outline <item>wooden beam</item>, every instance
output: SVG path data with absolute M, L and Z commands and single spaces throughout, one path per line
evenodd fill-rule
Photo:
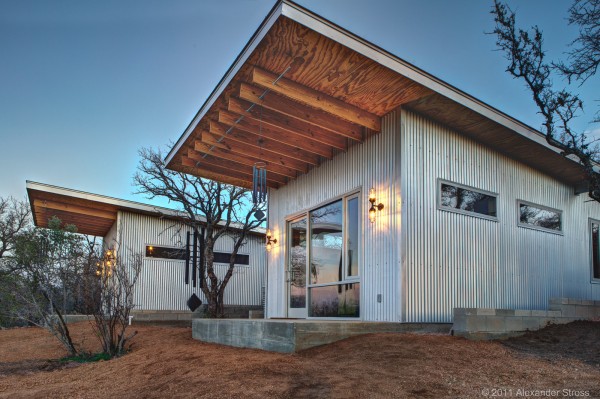
M 211 133 L 203 129 L 200 133 L 200 140 L 204 142 L 212 145 L 218 148 L 226 150 L 229 150 L 229 146 L 228 146 L 217 139 L 215 139 Z
M 330 131 L 335 134 L 341 134 L 351 139 L 358 141 L 363 141 L 363 130 L 362 126 L 349 122 L 334 115 L 315 108 L 310 107 L 299 102 L 278 94 L 268 89 L 251 85 L 246 83 L 241 83 L 239 93 L 240 98 L 285 115 L 291 117 L 319 126 Z M 260 97 L 267 89 L 268 93 L 261 99 Z
M 226 174 L 230 170 L 241 173 L 247 176 L 249 181 L 252 181 L 253 175 L 253 170 L 252 166 L 242 164 L 229 160 L 220 159 L 211 155 L 198 152 L 192 149 L 187 149 L 187 157 L 198 162 L 197 167 L 200 168 L 217 173 L 221 173 Z M 273 173 L 268 173 L 268 181 L 273 181 L 274 184 L 287 184 L 287 179 L 286 177 Z
M 208 179 L 245 188 L 252 189 L 252 181 L 238 175 L 236 172 L 231 171 L 227 175 L 213 172 L 197 167 L 196 168 L 197 161 L 191 159 L 181 155 L 179 162 L 180 166 L 179 171 L 199 177 Z
M 293 132 L 297 132 L 310 137 L 317 141 L 323 142 L 327 136 L 334 136 L 334 134 L 330 131 L 295 118 L 292 118 L 274 111 L 266 109 L 262 109 L 258 106 L 251 107 L 253 103 L 240 99 L 234 97 L 230 97 L 228 103 L 228 110 L 235 113 L 242 115 L 246 118 L 252 118 L 264 125 L 270 125 Z M 348 139 L 344 134 L 338 134 L 338 137 Z
M 252 72 L 252 83 L 262 86 L 280 94 L 284 95 L 295 100 L 337 116 L 343 119 L 379 132 L 381 129 L 381 121 L 380 117 L 376 115 L 321 92 L 317 91 L 288 79 L 283 77 L 278 80 L 278 75 L 272 73 L 255 67 Z M 277 80 L 276 84 L 272 83 Z
M 220 136 L 225 133 L 223 129 L 222 133 L 214 134 L 212 136 L 212 142 L 219 141 L 219 143 L 227 146 L 226 150 L 240 155 L 252 157 L 263 161 L 267 161 L 276 165 L 290 168 L 302 173 L 308 173 L 309 165 L 307 162 L 298 160 L 291 157 L 275 153 L 263 148 L 251 146 L 227 139 L 227 137 L 223 138 Z
M 209 144 L 199 141 L 194 141 L 194 149 L 197 151 L 215 156 L 215 157 L 236 162 L 247 165 L 252 166 L 257 162 L 265 162 L 268 171 L 272 173 L 276 173 L 286 177 L 295 178 L 299 175 L 296 170 L 258 158 L 246 155 L 241 155 L 230 151 L 217 148 Z
M 309 152 L 331 159 L 333 155 L 332 147 L 342 150 L 347 150 L 347 139 L 334 135 L 327 136 L 325 142 L 316 141 L 313 137 L 294 131 L 294 132 L 266 124 L 261 124 L 260 121 L 250 117 L 241 118 L 241 115 L 225 110 L 220 110 L 219 113 L 218 121 L 229 126 L 235 126 L 240 129 L 253 134 L 260 134 L 265 137 L 290 145 L 295 146 Z
M 34 207 L 44 208 L 71 213 L 79 214 L 89 216 L 106 219 L 112 220 L 116 220 L 117 216 L 114 212 L 99 210 L 82 206 L 58 202 L 46 200 L 36 199 L 34 201 Z
M 295 159 L 301 162 L 308 163 L 312 165 L 319 165 L 319 156 L 305 151 L 293 146 L 283 144 L 260 135 L 255 135 L 236 128 L 231 126 L 224 125 L 218 122 L 210 121 L 210 132 L 218 136 L 223 137 L 226 142 L 233 141 L 259 149 L 263 149 L 276 155 L 281 155 Z

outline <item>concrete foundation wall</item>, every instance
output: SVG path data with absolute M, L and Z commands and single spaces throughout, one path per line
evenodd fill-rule
M 592 320 L 600 318 L 600 301 L 596 301 L 564 298 L 551 298 L 548 310 L 524 310 L 481 308 L 454 308 L 454 323 L 452 329 L 454 335 L 466 337 L 472 339 L 484 339 L 503 338 L 512 336 L 521 335 L 525 332 L 537 330 L 551 324 L 563 324 L 578 320 Z
M 251 320 L 219 319 L 194 319 L 192 323 L 192 338 L 203 341 L 237 347 L 259 349 L 276 352 L 291 353 L 326 344 L 361 334 L 389 332 L 418 332 L 441 333 L 447 334 L 450 329 L 451 324 L 419 323 L 360 322 L 348 321 L 289 320 Z
M 206 305 L 201 305 L 195 312 L 187 311 L 168 311 L 142 310 L 132 311 L 131 315 L 133 316 L 132 322 L 139 321 L 179 321 L 196 319 L 205 317 Z M 249 318 L 251 312 L 262 311 L 262 306 L 255 306 L 234 305 L 230 306 L 225 306 L 225 318 L 240 319 Z

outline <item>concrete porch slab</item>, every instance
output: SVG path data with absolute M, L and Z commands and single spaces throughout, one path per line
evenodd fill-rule
M 441 333 L 448 334 L 453 324 L 439 323 L 400 323 L 378 322 L 301 320 L 283 319 L 194 319 L 192 323 L 192 334 L 194 339 L 236 347 L 261 349 L 274 352 L 291 353 L 341 340 L 349 337 L 363 334 L 388 332 L 401 333 Z

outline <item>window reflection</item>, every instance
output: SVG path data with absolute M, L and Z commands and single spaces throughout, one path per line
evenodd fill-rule
M 592 223 L 591 229 L 592 251 L 592 274 L 594 279 L 600 279 L 600 244 L 599 223 Z
M 311 288 L 310 295 L 311 305 L 309 311 L 309 316 L 314 317 L 360 317 L 359 303 L 360 295 L 360 283 L 348 283 L 343 284 Z
M 521 203 L 519 207 L 520 213 L 520 223 L 557 231 L 561 231 L 562 227 L 561 214 L 560 212 L 540 208 L 530 205 Z
M 334 282 L 343 280 L 342 255 L 342 246 L 343 242 L 342 229 L 342 202 L 341 200 L 315 210 L 310 213 L 311 244 L 310 263 L 311 283 L 316 284 Z
M 486 194 L 444 183 L 441 183 L 441 206 L 490 216 L 496 216 L 496 197 Z
M 359 207 L 358 198 L 352 198 L 347 201 L 347 217 L 346 221 L 347 229 L 347 271 L 349 276 L 358 276 L 358 253 L 359 243 L 358 245 L 359 237 Z
M 306 218 L 291 224 L 290 229 L 291 242 L 290 249 L 290 279 L 290 308 L 304 308 L 306 305 L 306 243 Z

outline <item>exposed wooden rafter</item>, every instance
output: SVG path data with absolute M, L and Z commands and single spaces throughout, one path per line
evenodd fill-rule
M 60 211 L 90 216 L 111 220 L 113 221 L 116 220 L 117 216 L 115 212 L 106 211 L 84 207 L 72 204 L 68 204 L 64 203 L 47 200 L 34 199 L 34 208 L 45 208 Z
M 378 132 L 381 130 L 381 122 L 380 117 L 364 110 L 323 93 L 302 85 L 284 77 L 278 79 L 278 75 L 262 69 L 255 67 L 252 72 L 251 82 L 310 106 L 324 111 L 343 119 L 368 128 Z
M 272 125 L 279 128 L 284 129 L 290 132 L 299 132 L 313 138 L 318 141 L 323 141 L 328 136 L 333 134 L 331 131 L 305 122 L 301 120 L 284 115 L 277 112 L 266 109 L 262 109 L 258 106 L 250 108 L 253 103 L 234 97 L 230 97 L 228 103 L 228 110 L 232 112 L 237 113 L 245 117 L 252 118 L 265 124 Z M 341 133 L 337 134 L 342 138 L 347 136 Z
M 296 178 L 298 174 L 298 171 L 292 168 L 265 160 L 261 158 L 257 158 L 247 155 L 242 155 L 226 150 L 221 149 L 214 147 L 209 144 L 199 141 L 195 141 L 194 145 L 194 149 L 205 154 L 213 155 L 215 157 L 232 161 L 251 166 L 258 162 L 266 162 L 268 172 L 280 174 L 280 175 L 292 178 Z
M 195 161 L 183 156 L 180 159 L 180 165 L 182 166 L 179 171 L 196 176 L 229 184 L 250 189 L 252 188 L 252 183 L 243 177 L 241 179 L 236 172 L 231 172 L 225 175 L 212 172 L 203 168 L 197 167 Z
M 245 83 L 240 83 L 239 98 L 243 99 L 259 105 L 267 109 L 278 112 L 282 114 L 323 128 L 329 130 L 334 133 L 343 135 L 354 140 L 359 141 L 363 141 L 363 130 L 362 126 L 349 122 L 334 115 L 315 108 L 312 108 L 299 102 L 282 95 L 278 94 L 270 89 L 259 87 Z
M 337 135 L 329 135 L 322 141 L 318 141 L 313 137 L 296 131 L 294 132 L 274 126 L 275 125 L 261 124 L 258 120 L 251 118 L 240 118 L 241 115 L 225 110 L 220 110 L 218 118 L 219 122 L 231 126 L 235 126 L 240 129 L 255 134 L 260 134 L 265 137 L 290 145 L 295 146 L 304 150 L 330 159 L 333 155 L 332 148 L 343 150 L 347 150 L 347 140 Z
M 205 168 L 216 173 L 222 173 L 226 175 L 231 171 L 239 172 L 247 176 L 247 180 L 251 183 L 253 170 L 252 166 L 228 160 L 224 160 L 210 155 L 198 152 L 192 149 L 188 149 L 187 153 L 187 157 L 195 161 L 196 161 L 196 166 L 200 168 Z M 268 173 L 268 180 L 278 184 L 287 184 L 287 178 L 275 173 L 272 174 Z

